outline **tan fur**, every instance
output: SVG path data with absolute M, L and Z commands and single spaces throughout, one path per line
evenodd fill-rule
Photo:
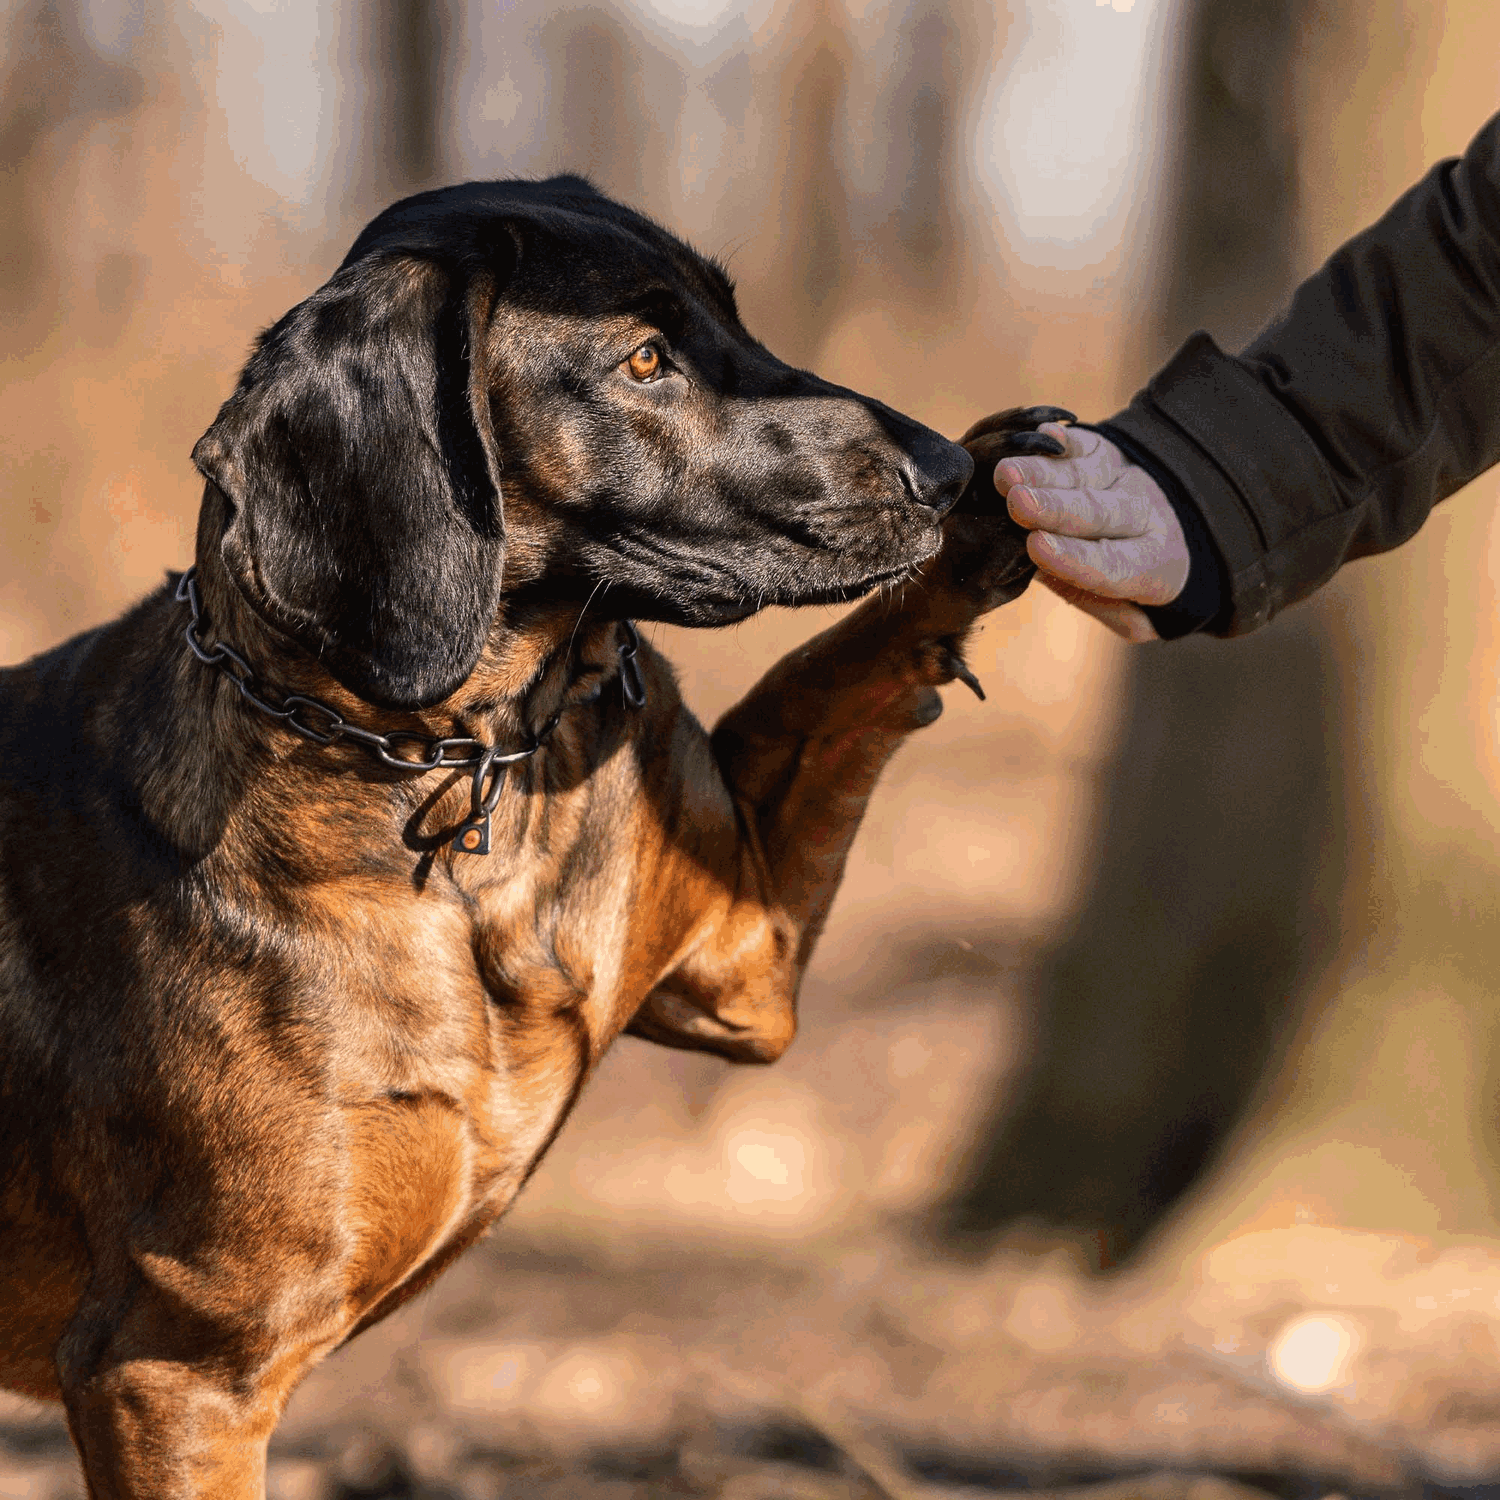
M 197 545 L 205 630 L 241 650 L 271 691 L 316 696 L 361 726 L 516 745 L 558 713 L 558 726 L 539 754 L 510 771 L 484 859 L 456 853 L 451 837 L 470 809 L 467 773 L 387 771 L 356 743 L 315 746 L 245 704 L 228 678 L 187 651 L 185 608 L 166 587 L 124 618 L 0 675 L 0 1197 L 0 1383 L 64 1403 L 94 1499 L 262 1496 L 265 1444 L 290 1391 L 319 1358 L 414 1295 L 506 1209 L 561 1126 L 592 1068 L 621 1031 L 746 1062 L 774 1062 L 795 1036 L 797 992 L 876 777 L 906 735 L 934 718 L 973 619 L 1015 592 L 1017 545 L 1002 519 L 950 515 L 944 549 L 894 596 L 874 599 L 777 665 L 709 737 L 682 703 L 668 663 L 642 646 L 646 707 L 629 707 L 619 685 L 620 625 L 581 614 L 578 600 L 514 614 L 507 595 L 473 672 L 446 701 L 411 712 L 372 709 L 262 618 L 224 562 L 230 507 L 210 483 Z M 522 487 L 506 512 L 507 587 L 546 577 L 555 527 Z M 559 442 L 556 465 L 580 461 Z
M 200 743 L 238 743 L 243 761 L 228 788 L 214 756 L 158 766 L 154 799 L 191 823 L 221 819 L 223 829 L 197 867 L 206 910 L 185 929 L 159 930 L 148 888 L 110 900 L 142 966 L 170 980 L 111 996 L 125 1040 L 97 1046 L 113 1081 L 93 1113 L 71 1109 L 9 1187 L 0 1239 L 0 1372 L 14 1389 L 66 1399 L 96 1495 L 258 1495 L 261 1447 L 285 1398 L 312 1361 L 414 1292 L 507 1206 L 566 1115 L 589 1070 L 621 1029 L 754 1062 L 774 1061 L 794 1037 L 796 990 L 875 778 L 904 735 L 932 717 L 933 684 L 949 677 L 934 643 L 961 635 L 987 597 L 946 583 L 942 557 L 897 602 L 876 599 L 780 664 L 709 740 L 680 702 L 667 664 L 643 647 L 648 707 L 634 715 L 606 693 L 566 713 L 547 751 L 515 773 L 496 811 L 493 855 L 469 860 L 440 840 L 467 813 L 467 776 L 384 777 L 353 747 L 313 748 L 246 709 L 225 681 L 178 646 L 183 610 L 164 593 L 84 647 L 127 666 L 141 655 L 172 653 L 175 700 L 150 707 L 99 701 L 86 719 L 105 727 L 136 711 L 155 723 L 198 724 Z M 291 679 L 336 703 L 342 691 L 309 664 L 278 661 L 271 641 L 208 563 L 203 587 L 214 612 Z M 88 880 L 88 846 L 24 832 L 11 816 L 5 835 L 47 855 L 56 887 Z M 534 672 L 555 641 L 521 641 L 526 660 L 484 660 L 467 690 L 485 696 Z M 579 659 L 611 665 L 614 626 L 581 631 Z M 412 720 L 428 727 L 468 717 L 456 699 Z M 576 689 L 552 687 L 533 715 Z M 603 721 L 607 755 L 588 760 Z

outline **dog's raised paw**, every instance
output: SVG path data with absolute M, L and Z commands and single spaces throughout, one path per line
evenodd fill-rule
M 1076 422 L 1076 416 L 1064 408 L 1053 406 L 1033 406 L 1006 409 L 992 414 L 973 424 L 958 441 L 966 447 L 982 438 L 1031 433 L 1045 423 Z
M 1056 407 L 1013 408 L 994 414 L 971 427 L 960 440 L 975 462 L 974 474 L 959 504 L 985 514 L 1000 513 L 1004 508 L 993 483 L 994 466 L 1005 457 L 1027 455 L 1061 456 L 1065 449 L 1055 436 L 1036 430 L 1044 423 L 1074 420 L 1071 413 Z
M 948 585 L 972 599 L 983 614 L 1021 596 L 1037 569 L 1026 551 L 1026 528 L 1013 521 L 995 482 L 995 466 L 999 460 L 1024 453 L 1059 456 L 1065 449 L 1053 435 L 1036 429 L 1047 422 L 1074 422 L 1073 414 L 1061 407 L 1012 407 L 976 423 L 962 438 L 974 461 L 974 475 L 948 518 L 944 555 Z
M 982 613 L 1012 601 L 1023 593 L 1035 569 L 1026 551 L 1027 531 L 1009 517 L 1007 506 L 994 484 L 994 469 L 1003 457 L 1018 455 L 1060 456 L 1065 449 L 1055 436 L 1037 431 L 1041 424 L 1076 420 L 1071 412 L 1053 405 L 1007 409 L 980 420 L 965 433 L 962 442 L 975 461 L 974 473 L 948 521 L 946 549 L 951 565 L 951 583 L 977 598 Z

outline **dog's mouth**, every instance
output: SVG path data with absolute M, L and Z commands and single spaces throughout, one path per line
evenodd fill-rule
M 743 621 L 767 607 L 833 606 L 851 603 L 875 591 L 899 584 L 939 551 L 943 543 L 943 526 L 928 512 L 926 525 L 910 528 L 905 537 L 851 532 L 845 537 L 831 538 L 824 529 L 805 524 L 793 532 L 769 529 L 759 537 L 736 537 L 717 548 L 705 548 L 699 539 L 657 534 L 636 528 L 615 535 L 585 563 L 584 576 L 608 585 L 610 609 L 634 617 L 693 627 L 717 627 Z
M 897 583 L 911 577 L 920 563 L 909 562 L 900 566 L 882 570 L 853 581 L 805 590 L 798 590 L 784 597 L 766 601 L 784 606 L 833 605 L 852 602 L 887 585 Z
M 879 589 L 910 579 L 922 559 L 848 580 L 796 588 L 769 588 L 752 596 L 741 593 L 677 595 L 643 597 L 627 587 L 616 589 L 611 597 L 618 605 L 627 602 L 631 613 L 637 619 L 661 619 L 669 623 L 702 628 L 715 628 L 741 622 L 769 607 L 835 606 L 854 602 Z

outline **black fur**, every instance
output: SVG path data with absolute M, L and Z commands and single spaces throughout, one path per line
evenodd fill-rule
M 643 216 L 608 200 L 576 176 L 540 182 L 473 183 L 408 198 L 372 221 L 332 279 L 267 332 L 193 459 L 232 507 L 223 552 L 240 587 L 264 619 L 314 652 L 348 688 L 381 705 L 415 708 L 441 700 L 470 673 L 498 611 L 525 611 L 528 585 L 598 596 L 605 612 L 698 625 L 725 624 L 767 604 L 849 599 L 934 554 L 941 522 L 973 468 L 963 450 L 878 403 L 783 365 L 746 333 L 725 272 Z M 546 519 L 547 564 L 508 577 L 505 510 L 521 502 Z M 623 361 L 647 341 L 660 349 L 662 377 L 644 385 L 625 375 Z

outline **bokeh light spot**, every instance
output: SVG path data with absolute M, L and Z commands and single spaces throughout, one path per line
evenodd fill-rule
M 1268 1349 L 1268 1361 L 1273 1375 L 1284 1384 L 1304 1393 L 1322 1393 L 1343 1384 L 1358 1343 L 1358 1329 L 1351 1321 L 1336 1314 L 1319 1313 L 1299 1316 L 1284 1325 Z

